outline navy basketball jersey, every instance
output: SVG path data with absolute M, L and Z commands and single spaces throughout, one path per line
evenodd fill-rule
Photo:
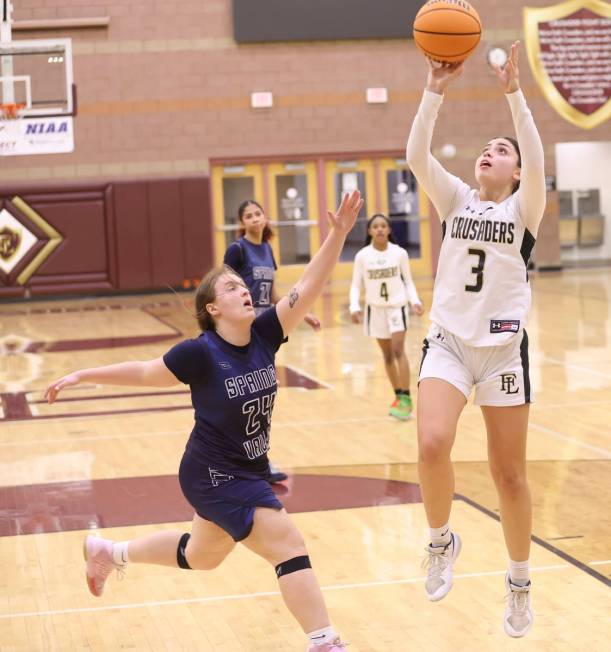
M 245 346 L 236 346 L 227 342 L 214 331 L 206 331 L 197 338 L 184 341 L 176 345 L 163 356 L 165 364 L 178 380 L 190 386 L 192 401 L 195 412 L 195 423 L 187 447 L 187 452 L 209 467 L 211 483 L 216 484 L 217 479 L 229 476 L 254 479 L 265 477 L 269 468 L 267 453 L 269 446 L 270 422 L 277 390 L 274 357 L 284 337 L 275 308 L 267 310 L 255 319 L 251 328 L 251 342 Z
M 277 268 L 271 247 L 266 241 L 258 245 L 252 243 L 243 236 L 231 244 L 225 253 L 224 262 L 241 275 L 251 294 L 254 309 L 257 314 L 271 306 L 271 294 L 274 276 L 274 272 Z

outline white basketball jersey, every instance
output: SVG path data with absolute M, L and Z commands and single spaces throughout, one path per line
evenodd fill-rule
M 499 204 L 489 201 L 480 201 L 478 191 L 471 189 L 442 223 L 443 237 L 433 297 L 431 320 L 473 346 L 492 346 L 506 343 L 525 327 L 531 303 L 531 293 L 526 267 L 535 239 L 526 228 L 519 214 L 519 204 L 516 193 Z
M 360 310 L 359 299 L 361 284 L 365 285 L 365 301 L 367 305 L 379 307 L 397 307 L 404 306 L 409 302 L 413 304 L 420 303 L 409 269 L 409 260 L 407 252 L 402 247 L 389 242 L 386 250 L 380 251 L 371 244 L 366 246 L 357 253 L 355 258 L 352 283 L 350 294 L 350 312 L 356 312 Z

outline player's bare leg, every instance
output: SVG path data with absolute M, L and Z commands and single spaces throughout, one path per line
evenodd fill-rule
M 429 600 L 438 601 L 447 595 L 452 585 L 453 565 L 460 551 L 461 545 L 460 538 L 450 530 L 449 519 L 454 492 L 454 474 L 450 456 L 455 438 L 458 419 L 466 403 L 466 397 L 451 384 L 436 378 L 424 378 L 419 385 L 417 409 L 419 459 L 418 464 L 421 492 L 430 530 L 431 542 L 427 549 L 427 577 L 425 588 Z M 444 406 L 443 410 L 438 409 L 440 405 Z
M 276 510 L 269 508 L 256 508 L 253 528 L 250 535 L 243 541 L 244 545 L 273 565 L 276 569 L 280 591 L 286 605 L 313 643 L 326 644 L 328 650 L 339 650 L 341 644 L 337 635 L 331 627 L 323 595 L 314 572 L 311 567 L 306 567 L 309 562 L 308 555 L 303 538 L 285 510 Z
M 514 637 L 520 637 L 527 633 L 532 625 L 533 617 L 530 602 L 529 558 L 532 527 L 532 509 L 530 492 L 527 480 L 526 463 L 526 447 L 529 411 L 529 405 L 502 407 L 483 406 L 482 411 L 487 428 L 489 464 L 499 497 L 501 521 L 511 564 L 505 583 L 509 592 L 504 621 L 504 627 L 507 634 Z
M 103 592 L 105 582 L 114 569 L 123 573 L 128 563 L 144 563 L 178 567 L 179 547 L 181 540 L 186 539 L 181 557 L 187 561 L 187 568 L 199 570 L 209 570 L 217 567 L 235 546 L 233 539 L 220 527 L 195 515 L 190 536 L 186 537 L 184 531 L 164 530 L 151 533 L 130 541 L 118 542 L 98 537 L 87 536 L 84 543 L 87 582 L 92 594 L 99 597 Z

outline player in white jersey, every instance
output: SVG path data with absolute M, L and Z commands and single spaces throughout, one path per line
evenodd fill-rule
M 426 592 L 431 601 L 441 600 L 452 587 L 452 566 L 460 551 L 461 541 L 448 525 L 454 489 L 454 477 L 450 457 L 459 417 L 474 386 L 476 404 L 481 406 L 487 430 L 489 463 L 499 496 L 501 521 L 510 561 L 506 581 L 508 596 L 504 618 L 504 632 L 513 637 L 523 636 L 531 627 L 533 618 L 530 603 L 529 557 L 531 530 L 531 501 L 526 476 L 526 441 L 531 394 L 528 370 L 528 342 L 525 327 L 530 305 L 527 264 L 545 208 L 544 151 L 531 114 L 519 86 L 517 41 L 504 68 L 493 67 L 510 108 L 518 140 L 499 136 L 487 142 L 476 162 L 475 175 L 480 189 L 473 189 L 446 171 L 430 153 L 432 134 L 445 87 L 462 73 L 462 64 L 430 64 L 425 92 L 412 127 L 407 146 L 407 159 L 415 176 L 435 206 L 442 223 L 443 237 L 431 311 L 432 325 L 424 344 L 418 395 L 419 481 L 430 530 Z
M 409 318 L 409 303 L 417 315 L 423 315 L 423 309 L 410 273 L 408 253 L 393 241 L 390 221 L 384 214 L 376 214 L 368 220 L 365 247 L 356 254 L 350 293 L 350 309 L 352 320 L 356 323 L 363 321 L 366 334 L 377 339 L 383 354 L 386 373 L 395 393 L 395 399 L 389 410 L 390 415 L 401 420 L 407 420 L 413 411 L 410 393 L 410 374 L 409 363 L 403 347 Z M 360 293 L 363 283 L 365 287 L 365 316 L 363 320 L 360 302 Z

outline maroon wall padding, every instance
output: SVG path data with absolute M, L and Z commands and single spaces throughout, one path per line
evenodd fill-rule
M 18 211 L 12 209 L 11 199 L 17 195 L 64 236 L 62 242 L 23 287 L 13 282 L 0 284 L 0 297 L 31 295 L 152 290 L 168 286 L 181 287 L 184 278 L 193 279 L 200 277 L 213 263 L 213 244 L 209 177 L 191 177 L 182 179 L 96 182 L 92 183 L 0 188 L 0 203 L 19 219 Z
M 150 239 L 148 235 L 150 230 L 149 225 L 147 186 L 146 181 L 117 182 L 114 188 L 114 200 L 116 220 L 116 234 L 118 266 L 118 289 L 123 290 L 135 290 L 150 287 L 152 276 L 152 265 Z
M 185 277 L 192 279 L 201 278 L 210 268 L 213 264 L 213 221 L 210 206 L 212 205 L 210 193 L 210 183 L 203 184 L 199 179 L 193 178 L 181 179 L 182 208 L 184 219 L 183 225 L 184 229 L 184 269 Z M 208 218 L 202 221 L 199 217 L 204 210 Z

